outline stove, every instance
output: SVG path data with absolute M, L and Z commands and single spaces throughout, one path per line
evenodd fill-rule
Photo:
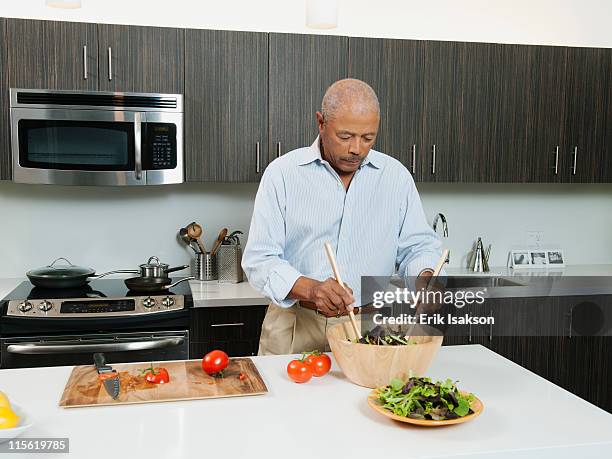
M 165 290 L 154 293 L 146 294 L 129 291 L 122 279 L 99 279 L 81 287 L 68 289 L 47 289 L 33 286 L 30 282 L 23 282 L 4 299 L 6 306 L 6 316 L 36 318 L 76 318 L 125 317 L 163 313 L 171 311 L 177 311 L 185 309 L 185 297 L 191 293 L 187 282 L 179 284 L 169 291 Z
M 0 301 L 0 368 L 15 368 L 39 366 L 90 364 L 93 352 L 104 352 L 109 363 L 187 359 L 189 351 L 189 313 L 193 303 L 188 281 L 181 283 L 169 290 L 147 293 L 129 291 L 122 279 L 98 279 L 78 288 L 64 289 L 48 289 L 36 287 L 26 280 Z

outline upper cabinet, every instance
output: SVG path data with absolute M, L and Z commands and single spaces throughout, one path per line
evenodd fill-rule
M 271 160 L 291 150 L 312 144 L 318 133 L 315 113 L 321 109 L 321 102 L 326 89 L 334 82 L 347 76 L 347 61 L 348 37 L 284 34 L 270 33 L 269 38 L 269 102 L 268 106 L 269 126 L 269 156 Z
M 612 118 L 608 118 L 608 108 L 612 101 L 609 97 L 612 80 L 612 50 L 595 48 L 567 48 L 567 74 L 565 88 L 566 99 L 564 132 L 565 136 L 561 152 L 565 166 L 562 171 L 565 181 L 589 183 L 595 182 L 610 181 L 610 157 L 612 153 L 612 144 L 605 144 L 607 132 L 612 124 Z
M 98 28 L 99 66 L 100 72 L 99 89 L 106 91 L 163 93 L 182 94 L 184 90 L 184 67 L 185 29 L 180 29 L 153 27 L 146 27 L 100 24 Z
M 376 143 L 374 148 L 398 159 L 416 176 L 420 177 L 423 172 L 419 163 L 423 153 L 422 131 L 424 67 L 424 42 L 419 41 L 370 38 L 349 38 L 349 76 L 365 81 L 372 86 L 379 99 L 381 110 L 380 124 Z
M 188 181 L 249 182 L 258 181 L 267 163 L 268 127 L 268 34 L 260 33 L 205 30 L 186 30 L 185 116 L 186 177 Z
M 184 93 L 184 30 L 167 28 L 13 19 L 7 19 L 7 34 L 9 61 L 10 87 L 23 88 L 72 90 L 94 90 L 128 92 Z
M 6 33 L 6 20 L 0 17 L 0 180 L 7 180 L 11 179 L 11 160 L 9 140 L 9 102 L 7 56 Z
M 8 62 L 10 87 L 17 88 L 72 90 L 98 90 L 98 59 L 97 24 L 15 19 L 7 19 Z

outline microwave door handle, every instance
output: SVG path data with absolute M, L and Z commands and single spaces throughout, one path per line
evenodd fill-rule
M 135 176 L 136 180 L 142 180 L 142 139 L 141 135 L 142 129 L 142 118 L 144 114 L 139 112 L 135 112 L 134 116 L 135 156 Z

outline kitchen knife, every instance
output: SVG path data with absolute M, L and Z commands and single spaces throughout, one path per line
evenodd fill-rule
M 101 380 L 107 393 L 114 399 L 118 397 L 120 390 L 120 380 L 117 372 L 110 366 L 106 365 L 104 353 L 95 353 L 93 356 L 99 379 Z

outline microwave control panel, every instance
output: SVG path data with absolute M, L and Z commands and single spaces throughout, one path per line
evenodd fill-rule
M 153 170 L 174 169 L 177 165 L 176 125 L 171 123 L 153 123 L 147 122 L 144 130 L 143 128 L 143 150 L 148 153 L 143 156 L 143 165 L 146 170 Z

